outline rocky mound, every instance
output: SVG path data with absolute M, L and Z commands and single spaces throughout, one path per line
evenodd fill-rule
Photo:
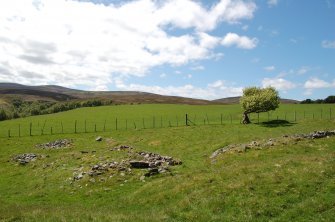
M 234 144 L 223 147 L 218 149 L 214 152 L 212 154 L 210 157 L 213 161 L 218 155 L 228 152 L 244 152 L 248 149 L 261 149 L 267 147 L 283 144 L 285 145 L 290 143 L 290 142 L 303 140 L 306 139 L 316 139 L 328 137 L 333 136 L 335 136 L 335 130 L 331 131 L 315 131 L 311 133 L 304 134 L 286 135 L 280 138 L 272 138 L 267 140 L 257 141 L 253 141 L 249 143 L 243 144 Z
M 24 154 L 16 155 L 13 159 L 13 160 L 18 162 L 23 165 L 24 165 L 32 161 L 35 161 L 37 158 L 39 156 L 33 153 L 26 153 Z
M 61 139 L 59 140 L 58 140 L 42 144 L 37 144 L 36 146 L 37 148 L 46 149 L 57 149 L 67 147 L 71 145 L 72 144 L 72 140 L 66 139 Z
M 82 179 L 86 175 L 93 177 L 109 173 L 112 177 L 114 174 L 118 174 L 124 176 L 127 174 L 132 174 L 133 169 L 145 169 L 146 171 L 140 179 L 142 180 L 146 177 L 161 173 L 169 172 L 170 171 L 169 167 L 182 164 L 182 162 L 169 156 L 163 156 L 159 154 L 154 153 L 145 151 L 135 152 L 133 147 L 123 145 L 118 147 L 112 148 L 111 151 L 128 151 L 130 157 L 128 159 L 124 159 L 118 162 L 114 161 L 96 164 L 90 167 L 90 170 L 86 171 L 80 171 L 76 173 L 73 178 L 74 180 L 78 180 Z

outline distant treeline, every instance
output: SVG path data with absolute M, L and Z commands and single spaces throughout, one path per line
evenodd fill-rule
M 0 121 L 8 119 L 13 119 L 23 117 L 38 115 L 57 113 L 83 107 L 92 107 L 108 105 L 112 104 L 112 100 L 106 100 L 96 99 L 80 101 L 55 102 L 45 101 L 24 101 L 19 98 L 13 98 L 10 102 L 6 108 L 0 108 Z
M 301 101 L 301 104 L 318 104 L 329 103 L 327 104 L 331 103 L 335 103 L 335 96 L 331 95 L 333 96 L 328 96 L 327 98 L 323 99 L 315 99 L 317 100 L 308 99 Z

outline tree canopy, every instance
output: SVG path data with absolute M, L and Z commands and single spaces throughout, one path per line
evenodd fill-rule
M 279 105 L 279 99 L 278 92 L 272 87 L 263 88 L 257 87 L 248 87 L 243 90 L 243 95 L 240 99 L 240 104 L 241 104 L 244 111 L 244 116 L 243 123 L 250 123 L 249 119 L 247 115 L 251 113 L 255 113 L 266 112 L 273 110 L 275 110 Z

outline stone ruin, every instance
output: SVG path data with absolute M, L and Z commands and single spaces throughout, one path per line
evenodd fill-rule
M 68 147 L 72 144 L 72 140 L 66 139 L 61 139 L 59 140 L 58 140 L 42 144 L 37 144 L 36 146 L 37 148 L 46 149 L 57 149 L 61 148 Z
M 211 156 L 210 155 L 210 159 L 215 160 L 216 157 L 221 154 L 228 152 L 244 152 L 248 149 L 261 149 L 267 147 L 275 146 L 276 145 L 285 144 L 285 145 L 293 141 L 298 141 L 306 139 L 318 139 L 333 136 L 335 136 L 335 130 L 331 130 L 333 131 L 315 131 L 311 133 L 304 134 L 286 135 L 285 135 L 280 138 L 272 138 L 267 140 L 259 141 L 253 141 L 249 143 L 243 144 L 234 144 L 230 145 L 220 148 L 213 152 Z
M 82 179 L 85 175 L 92 177 L 98 176 L 106 173 L 109 171 L 113 171 L 118 173 L 122 176 L 127 174 L 131 174 L 133 169 L 145 169 L 146 171 L 141 180 L 144 180 L 144 177 L 149 177 L 156 174 L 165 173 L 170 171 L 169 167 L 182 164 L 181 161 L 168 156 L 162 156 L 159 154 L 143 151 L 137 152 L 133 152 L 134 148 L 129 146 L 121 145 L 122 146 L 112 148 L 111 151 L 129 151 L 131 157 L 125 160 L 125 159 L 118 162 L 114 161 L 96 164 L 91 167 L 89 171 L 76 173 L 76 174 L 73 178 L 74 180 L 78 180 Z
M 23 154 L 17 155 L 13 158 L 13 160 L 18 162 L 19 164 L 24 165 L 32 161 L 35 161 L 38 157 L 38 155 L 33 153 L 27 153 Z

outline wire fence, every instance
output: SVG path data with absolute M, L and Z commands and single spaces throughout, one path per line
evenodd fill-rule
M 62 122 L 64 121 L 48 121 L 48 118 L 42 122 L 26 122 L 13 125 L 7 129 L 0 129 L 0 137 L 14 137 L 35 136 L 64 134 L 81 134 L 86 133 L 109 132 L 128 130 L 151 129 L 159 128 L 192 126 L 211 125 L 241 124 L 242 116 L 243 115 L 235 113 L 223 113 L 216 115 L 209 115 L 205 114 L 189 114 L 177 115 L 173 117 L 169 116 L 154 116 L 150 117 L 133 119 L 121 118 L 116 117 L 98 121 L 90 120 L 77 120 Z M 327 120 L 333 120 L 334 116 L 332 108 L 329 108 L 329 110 L 311 111 L 273 112 L 257 113 L 248 114 L 252 123 L 259 124 L 285 124 L 294 123 L 300 121 Z

